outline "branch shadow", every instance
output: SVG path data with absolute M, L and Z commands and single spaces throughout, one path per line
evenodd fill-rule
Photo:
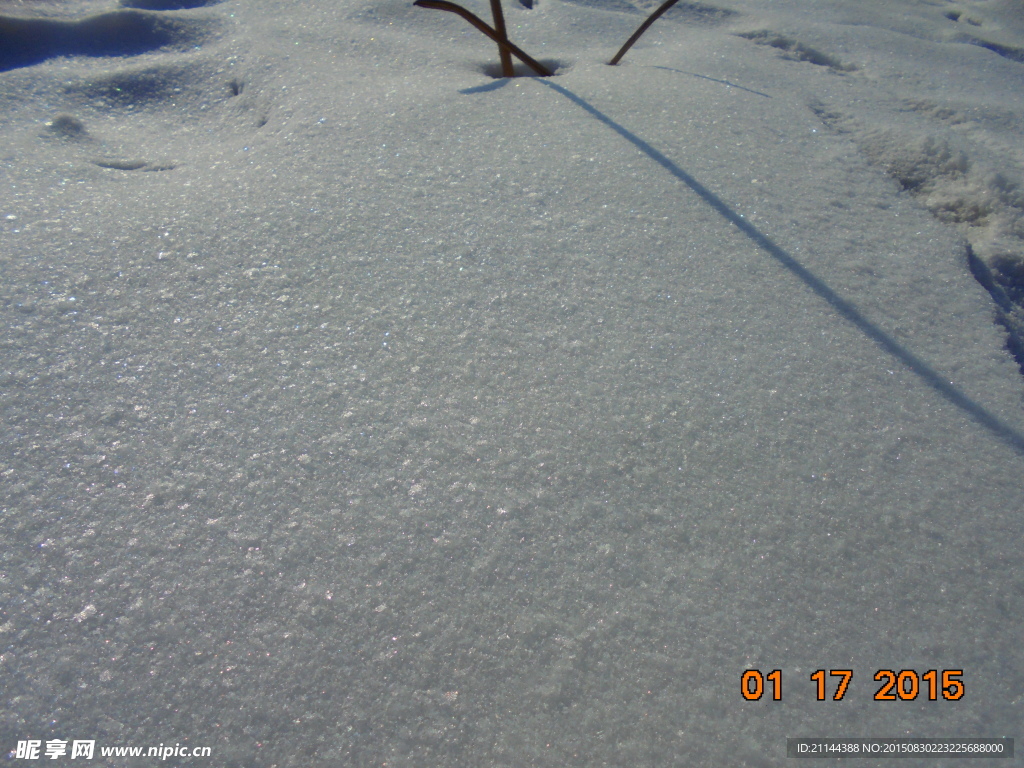
M 509 82 L 509 78 L 503 78 L 505 79 L 495 80 L 494 82 L 459 90 L 459 93 L 465 95 L 469 95 L 493 91 L 497 90 L 503 87 Z
M 652 146 L 564 87 L 548 80 L 538 78 L 539 82 L 577 105 L 591 116 L 610 128 L 675 177 L 684 183 L 715 211 L 796 276 L 836 312 L 914 373 L 926 384 L 953 405 L 1019 453 L 1024 455 L 1024 434 L 1007 424 L 948 382 L 920 358 L 873 323 L 852 303 L 843 298 L 795 258 L 735 211 L 724 201 Z
M 658 65 L 654 65 L 652 68 L 660 69 L 672 72 L 688 75 L 718 83 L 734 88 L 767 98 L 772 98 L 767 94 L 724 80 L 714 78 L 707 76 Z

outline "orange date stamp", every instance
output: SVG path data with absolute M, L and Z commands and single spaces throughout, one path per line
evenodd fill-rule
M 874 674 L 875 687 L 873 701 L 914 701 L 920 698 L 930 701 L 957 701 L 965 696 L 964 670 L 960 669 L 937 670 L 933 669 L 920 673 L 911 669 L 894 670 L 890 669 L 879 669 Z M 769 694 L 772 700 L 781 700 L 783 691 L 782 671 L 777 669 L 764 673 L 756 668 L 743 671 L 741 679 L 741 691 L 743 698 L 749 701 L 758 701 Z M 817 669 L 810 676 L 810 681 L 816 685 L 816 698 L 820 701 L 828 700 L 841 701 L 847 696 L 854 676 L 853 671 L 848 669 Z

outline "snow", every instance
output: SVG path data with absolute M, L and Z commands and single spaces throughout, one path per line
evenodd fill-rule
M 0 729 L 4 750 L 25 739 L 97 739 L 97 746 L 211 746 L 210 766 L 398 765 L 785 765 L 787 737 L 1017 737 L 1023 717 L 1024 378 L 1012 352 L 1022 347 L 1024 16 L 1019 0 L 961 2 L 744 0 L 677 4 L 613 68 L 604 64 L 655 5 L 619 1 L 506 3 L 509 37 L 557 76 L 495 79 L 496 46 L 458 17 L 402 1 L 186 4 L 28 1 L 0 5 L 0 162 L 0 309 L 3 313 L 0 595 Z M 964 670 L 961 701 L 873 701 L 877 670 Z M 739 682 L 745 669 L 783 670 L 782 700 L 744 701 Z M 855 671 L 846 700 L 818 702 L 809 676 L 817 669 Z M 34 44 L 12 17 L 52 30 L 84 18 L 56 45 Z M 116 33 L 121 21 L 146 31 L 142 54 Z

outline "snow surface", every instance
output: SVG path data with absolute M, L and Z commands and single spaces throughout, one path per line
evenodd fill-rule
M 557 70 L 555 78 L 495 79 L 496 46 L 458 17 L 398 0 L 206 3 L 6 0 L 0 6 L 0 264 L 3 546 L 0 550 L 0 745 L 13 753 L 19 739 L 97 739 L 98 746 L 209 745 L 208 760 L 111 759 L 106 765 L 327 766 L 783 766 L 791 736 L 1024 736 L 1024 379 L 1013 356 L 1024 304 L 1024 4 L 1019 0 L 680 0 L 613 69 L 605 64 L 654 5 L 618 0 L 507 2 L 510 39 Z M 878 669 L 963 669 L 962 700 L 874 702 Z M 783 670 L 782 700 L 743 701 L 739 678 L 746 669 Z M 820 668 L 855 671 L 846 700 L 817 702 L 809 675 Z

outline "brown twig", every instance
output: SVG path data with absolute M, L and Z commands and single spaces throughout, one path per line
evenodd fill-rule
M 495 31 L 479 18 L 464 8 L 447 0 L 415 0 L 414 5 L 425 8 L 449 11 L 459 15 L 495 42 L 504 50 L 517 57 L 541 76 L 547 77 L 552 76 L 552 72 L 509 41 L 500 37 Z
M 630 48 L 657 19 L 674 5 L 679 0 L 666 0 L 657 10 L 653 12 L 627 41 L 613 58 L 609 61 L 609 65 L 616 65 Z
M 508 37 L 501 4 L 501 0 L 490 0 L 494 25 L 494 30 L 503 40 L 508 41 Z M 506 49 L 499 45 L 499 58 L 501 65 L 503 77 L 513 77 L 514 73 L 511 56 Z

